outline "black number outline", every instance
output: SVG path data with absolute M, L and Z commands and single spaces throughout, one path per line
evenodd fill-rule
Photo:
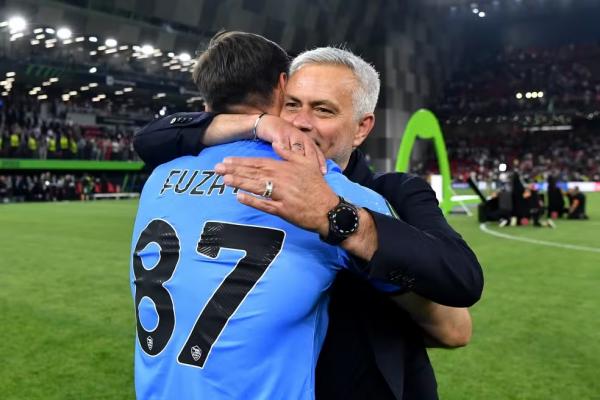
M 161 354 L 167 346 L 171 339 L 176 327 L 176 316 L 175 305 L 170 291 L 163 285 L 174 276 L 179 264 L 180 252 L 180 240 L 176 230 L 169 222 L 163 219 L 157 218 L 149 222 L 139 235 L 133 254 L 133 269 L 135 289 L 134 303 L 136 315 L 136 334 L 140 347 L 148 356 L 155 357 Z M 144 297 L 148 297 L 154 304 L 158 317 L 158 322 L 155 328 L 147 332 L 142 325 L 139 316 L 139 304 Z M 150 285 L 143 290 L 141 284 L 145 276 L 139 276 L 139 272 L 152 277 L 160 272 L 161 264 L 169 260 L 165 253 L 174 254 L 175 258 L 171 271 L 167 278 L 163 280 L 158 280 L 159 285 Z M 154 267 L 150 269 L 145 268 L 138 253 L 152 243 L 156 243 L 160 249 L 160 258 Z M 166 326 L 171 329 L 166 339 L 159 342 L 156 348 L 154 339 L 149 349 L 148 338 L 153 336 L 165 321 L 171 325 Z M 154 297 L 156 293 L 151 297 L 146 295 L 147 291 L 152 290 L 151 286 L 158 287 L 159 293 L 163 295 L 163 299 L 168 298 L 167 307 L 159 307 Z M 163 239 L 171 233 L 176 240 L 165 244 Z M 161 312 L 172 311 L 161 318 Z M 171 232 L 161 231 L 165 228 Z M 149 236 L 146 240 L 142 240 L 145 236 Z M 166 292 L 166 297 L 161 292 Z M 161 351 L 155 351 L 158 347 Z
M 177 358 L 177 362 L 181 365 L 203 369 L 215 345 L 227 326 L 229 321 L 271 266 L 281 252 L 286 238 L 286 232 L 280 229 L 247 224 L 241 224 L 214 220 L 205 222 L 197 247 L 197 253 L 213 259 L 218 258 L 222 248 L 245 251 L 245 255 L 241 257 L 213 292 L 202 308 Z M 243 280 L 243 273 L 252 273 L 257 279 L 250 278 L 251 286 L 246 285 L 237 303 L 231 310 L 225 310 L 224 316 L 210 309 L 208 305 L 214 305 L 216 297 L 222 297 L 234 280 Z M 212 335 L 200 335 L 200 328 L 206 318 L 217 326 Z M 213 235 L 221 233 L 223 229 L 243 231 L 233 233 L 248 234 L 242 238 L 224 238 Z M 253 246 L 252 240 L 262 241 L 263 246 L 257 248 L 260 254 L 249 254 L 248 248 Z M 247 259 L 255 257 L 262 269 L 257 269 L 255 265 L 249 264 Z M 242 243 L 231 247 L 231 241 Z M 280 236 L 269 238 L 268 234 Z M 229 240 L 228 245 L 222 242 L 227 239 Z M 266 255 L 264 243 L 268 246 Z M 223 312 L 222 304 L 218 310 Z M 261 231 L 261 235 L 257 234 L 256 230 Z M 268 261 L 265 265 L 264 261 Z

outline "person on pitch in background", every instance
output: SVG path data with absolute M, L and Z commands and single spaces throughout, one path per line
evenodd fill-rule
M 322 176 L 306 171 L 316 171 L 318 162 L 310 146 L 313 139 L 322 151 L 342 167 L 346 176 L 384 195 L 397 211 L 399 220 L 365 209 L 360 214 L 371 218 L 376 223 L 348 236 L 339 245 L 367 263 L 370 276 L 402 284 L 413 292 L 394 296 L 381 294 L 349 274 L 340 273 L 332 290 L 329 328 L 317 370 L 317 399 L 437 399 L 436 381 L 425 349 L 425 343 L 454 347 L 467 344 L 471 331 L 471 321 L 466 308 L 480 299 L 483 283 L 481 268 L 475 256 L 459 235 L 450 228 L 440 212 L 433 192 L 426 182 L 410 174 L 387 174 L 375 176 L 369 169 L 361 152 L 355 149 L 372 129 L 379 86 L 377 74 L 371 66 L 350 52 L 333 48 L 320 48 L 303 53 L 293 61 L 282 113 L 283 120 L 270 115 L 261 118 L 256 129 L 258 137 L 289 149 L 284 161 L 260 159 L 229 159 L 217 168 L 229 185 L 254 193 L 262 191 L 255 179 L 270 179 L 277 189 L 269 202 L 244 194 L 239 195 L 240 201 L 278 215 L 302 227 L 315 228 L 317 221 L 325 219 L 334 195 L 324 184 Z M 250 138 L 257 115 L 231 115 L 208 113 L 179 113 L 153 122 L 136 134 L 134 144 L 141 158 L 153 166 L 184 154 L 196 154 L 209 145 L 238 138 Z
M 585 194 L 580 191 L 578 186 L 568 189 L 567 196 L 569 200 L 569 204 L 567 216 L 568 219 L 589 219 L 586 213 L 585 209 L 586 203 L 586 199 Z
M 137 399 L 314 399 L 316 360 L 324 339 L 327 322 L 328 289 L 340 269 L 353 269 L 354 273 L 365 275 L 339 246 L 330 245 L 369 225 L 355 204 L 391 215 L 386 201 L 378 194 L 349 181 L 332 161 L 328 163 L 324 180 L 319 170 L 305 171 L 305 177 L 316 174 L 319 182 L 336 193 L 337 201 L 332 210 L 331 222 L 325 217 L 308 231 L 292 225 L 280 218 L 240 204 L 233 188 L 226 187 L 221 176 L 215 174 L 214 166 L 226 156 L 276 157 L 271 146 L 261 141 L 245 140 L 212 147 L 199 155 L 178 158 L 155 169 L 144 186 L 134 227 L 132 249 L 131 286 L 135 304 L 137 327 L 135 355 L 135 384 Z M 222 112 L 263 113 L 280 111 L 289 58 L 279 46 L 258 35 L 232 32 L 217 35 L 195 66 L 195 79 L 210 108 Z M 269 200 L 286 188 L 265 180 L 259 183 L 262 197 Z M 381 290 L 397 291 L 399 287 L 373 282 Z M 288 150 L 278 149 L 284 157 Z

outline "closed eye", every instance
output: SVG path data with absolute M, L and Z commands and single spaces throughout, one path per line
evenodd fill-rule
M 334 113 L 333 111 L 327 108 L 321 107 L 316 107 L 315 110 L 320 113 L 331 115 L 335 114 Z

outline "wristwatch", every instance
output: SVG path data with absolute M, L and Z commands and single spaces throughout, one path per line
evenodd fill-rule
M 321 240 L 332 245 L 338 245 L 347 238 L 358 230 L 359 224 L 359 215 L 358 208 L 345 200 L 342 196 L 339 196 L 339 203 L 332 209 L 328 213 L 329 229 L 327 237 L 320 236 Z

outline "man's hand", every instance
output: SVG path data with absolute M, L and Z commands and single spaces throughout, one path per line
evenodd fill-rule
M 307 153 L 304 147 L 304 153 L 293 149 L 295 141 L 282 144 L 274 145 L 275 150 L 285 161 L 281 161 L 265 158 L 254 158 L 232 157 L 225 159 L 214 168 L 217 173 L 224 176 L 224 183 L 229 186 L 240 189 L 248 193 L 239 192 L 237 196 L 241 203 L 280 217 L 297 226 L 327 236 L 329 228 L 327 213 L 338 204 L 339 199 L 325 181 L 319 168 L 316 152 Z M 273 189 L 271 199 L 259 197 L 265 192 L 267 180 L 273 183 Z M 314 145 L 314 143 L 303 134 L 299 133 L 305 137 Z
M 257 127 L 257 137 L 262 140 L 272 143 L 274 149 L 284 149 L 291 150 L 293 153 L 303 155 L 309 159 L 317 161 L 323 175 L 327 173 L 326 160 L 322 152 L 311 138 L 288 122 L 276 116 L 270 115 L 266 115 L 261 118 Z

